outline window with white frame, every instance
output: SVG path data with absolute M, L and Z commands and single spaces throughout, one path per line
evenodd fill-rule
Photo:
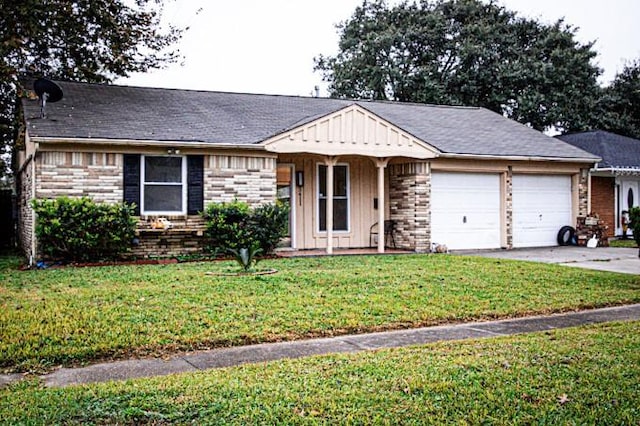
M 143 156 L 141 158 L 141 194 L 142 214 L 185 214 L 186 210 L 187 184 L 186 173 L 186 156 Z
M 349 231 L 349 170 L 348 165 L 337 165 L 333 167 L 334 171 L 333 198 L 333 231 Z M 317 203 L 318 209 L 318 227 L 321 232 L 327 230 L 326 219 L 326 213 L 327 193 L 326 188 L 327 166 L 319 164 L 317 173 L 318 179 Z

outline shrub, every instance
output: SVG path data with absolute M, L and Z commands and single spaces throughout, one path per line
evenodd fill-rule
M 233 202 L 223 203 L 215 203 L 208 205 L 203 214 L 206 221 L 206 236 L 209 241 L 209 250 L 213 253 L 218 255 L 236 252 L 244 248 L 250 249 L 256 247 L 260 248 L 262 254 L 270 254 L 276 247 L 278 243 L 287 233 L 288 206 L 280 203 L 266 204 L 252 209 L 246 202 L 235 200 Z
M 240 266 L 244 272 L 249 272 L 252 270 L 252 266 L 254 266 L 258 263 L 259 259 L 257 256 L 261 254 L 262 250 L 255 242 L 252 247 L 248 248 L 241 248 L 238 250 L 231 249 L 229 250 L 234 256 L 236 261 Z
M 282 238 L 288 233 L 288 229 L 289 207 L 282 203 L 273 203 L 269 204 L 264 204 L 257 207 L 253 210 L 252 223 L 252 231 L 254 239 L 265 254 L 273 252 Z
M 115 204 L 97 203 L 87 197 L 77 198 L 62 197 L 52 200 L 48 199 L 32 201 L 37 217 L 35 230 L 40 246 L 41 252 L 48 257 L 70 261 L 93 261 L 117 258 L 128 250 L 135 235 L 136 220 L 133 216 L 133 207 L 123 203 Z
M 635 242 L 640 248 L 640 207 L 634 207 L 629 210 L 630 229 L 632 229 Z

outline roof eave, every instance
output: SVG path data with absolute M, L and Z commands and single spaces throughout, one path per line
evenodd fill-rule
M 537 161 L 541 162 L 544 161 L 561 162 L 594 164 L 602 160 L 596 157 L 592 158 L 572 157 L 558 157 L 536 156 L 501 155 L 481 154 L 444 153 L 440 153 L 440 158 L 447 158 L 481 160 L 496 160 L 519 161 Z
M 631 175 L 636 176 L 640 175 L 640 167 L 607 167 L 601 168 L 595 167 L 591 169 L 592 174 L 603 176 Z
M 199 148 L 213 148 L 230 149 L 228 148 L 240 149 L 264 151 L 264 146 L 252 143 L 243 144 L 221 143 L 217 143 L 197 141 L 148 140 L 128 139 L 115 139 L 93 138 L 53 137 L 43 137 L 33 136 L 30 141 L 42 144 L 82 144 L 107 145 L 112 145 L 138 147 L 168 147 Z

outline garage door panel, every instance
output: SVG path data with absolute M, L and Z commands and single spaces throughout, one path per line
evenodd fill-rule
M 432 173 L 431 216 L 431 240 L 441 244 L 445 244 L 452 249 L 500 248 L 500 185 L 499 174 L 447 173 Z
M 571 176 L 527 175 L 514 175 L 512 184 L 513 196 L 513 247 L 557 246 L 557 233 L 562 226 L 571 225 Z

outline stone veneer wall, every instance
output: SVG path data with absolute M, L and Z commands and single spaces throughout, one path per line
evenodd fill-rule
M 588 199 L 589 197 L 589 183 L 588 185 L 589 177 L 589 169 L 581 169 L 579 176 L 579 196 L 578 217 L 586 217 L 590 212 L 588 211 L 589 203 Z
M 56 198 L 61 196 L 76 197 L 88 196 L 98 202 L 121 202 L 123 198 L 123 158 L 121 154 L 103 153 L 40 152 L 38 159 L 37 172 L 36 198 Z
M 397 164 L 389 166 L 389 189 L 390 219 L 395 220 L 397 224 L 395 239 L 398 248 L 410 249 L 419 252 L 426 252 L 430 250 L 430 193 L 431 181 L 428 163 L 418 163 Z
M 32 163 L 33 159 L 29 159 L 23 166 L 21 170 L 17 174 L 16 179 L 18 194 L 17 205 L 18 211 L 18 239 L 20 247 L 25 257 L 29 258 L 36 255 L 31 249 L 34 225 L 33 220 L 33 210 L 31 206 L 31 199 L 33 198 L 32 189 L 33 180 Z
M 60 196 L 78 197 L 87 196 L 99 202 L 121 202 L 123 198 L 123 158 L 121 154 L 103 153 L 42 152 L 38 155 L 37 170 L 36 198 L 56 198 Z M 205 208 L 208 203 L 238 200 L 245 201 L 254 206 L 267 202 L 276 202 L 276 158 L 249 157 L 228 155 L 205 156 L 204 185 Z M 166 217 L 174 224 L 171 230 L 151 230 L 150 224 L 154 217 L 142 216 L 139 220 L 138 233 L 135 244 L 128 255 L 132 257 L 162 257 L 195 254 L 201 253 L 207 242 L 203 239 L 204 221 L 200 216 L 170 216 Z M 22 172 L 21 184 L 23 188 L 21 199 L 21 236 L 26 245 L 25 249 L 30 249 L 31 233 L 33 228 L 30 204 L 31 195 L 31 166 Z
M 507 171 L 504 175 L 504 181 L 505 207 L 504 216 L 506 221 L 505 225 L 506 231 L 506 248 L 510 249 L 513 248 L 513 177 L 512 168 L 513 167 L 509 166 Z
M 263 203 L 276 201 L 276 158 L 219 155 L 212 155 L 205 158 L 204 196 L 205 204 L 212 202 L 227 202 L 236 199 L 243 201 L 255 206 Z
M 201 216 L 163 216 L 172 222 L 173 228 L 166 230 L 151 229 L 151 223 L 154 217 L 148 216 L 141 216 L 139 220 L 135 243 L 128 256 L 137 258 L 162 257 L 203 254 L 206 244 L 204 236 L 205 225 L 204 220 Z

